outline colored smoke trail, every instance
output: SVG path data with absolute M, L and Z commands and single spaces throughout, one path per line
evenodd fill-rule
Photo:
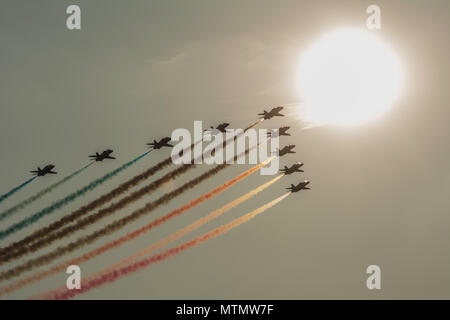
M 6 199 L 11 196 L 15 193 L 20 190 L 36 178 L 36 176 L 34 176 L 26 181 L 20 185 L 12 189 L 8 192 L 0 196 L 0 202 L 4 201 Z
M 171 157 L 169 157 L 143 173 L 124 183 L 117 188 L 95 200 L 86 206 L 84 206 L 48 226 L 36 231 L 23 239 L 12 244 L 0 250 L 0 263 L 7 261 L 1 258 L 5 257 L 6 259 L 18 257 L 30 251 L 30 250 L 22 247 L 30 247 L 37 248 L 41 247 L 43 242 L 38 239 L 45 238 L 49 238 L 51 232 L 59 229 L 65 225 L 72 222 L 96 208 L 105 204 L 126 191 L 132 186 L 136 185 L 141 181 L 147 178 L 171 163 Z M 260 119 L 243 130 L 244 132 L 264 121 Z M 182 152 L 186 152 L 188 148 L 192 148 L 203 140 L 201 140 L 194 143 L 189 147 L 183 150 Z M 223 148 L 230 141 L 236 139 L 240 134 L 224 142 Z M 42 243 L 34 246 L 33 242 L 37 242 Z
M 115 231 L 134 221 L 144 215 L 151 212 L 160 206 L 167 203 L 176 197 L 193 188 L 205 180 L 215 175 L 230 165 L 226 164 L 217 165 L 217 166 L 191 180 L 180 187 L 164 195 L 155 201 L 148 203 L 143 207 L 134 211 L 131 214 L 113 222 L 98 230 L 88 235 L 81 237 L 65 246 L 59 247 L 48 253 L 27 261 L 27 262 L 0 273 L 0 281 L 6 280 L 18 276 L 24 272 L 48 263 L 55 259 L 71 252 Z M 247 148 L 242 154 L 233 157 L 236 158 L 243 154 L 247 154 L 250 150 L 258 145 Z
M 161 253 L 149 257 L 120 268 L 112 270 L 98 277 L 85 281 L 82 280 L 81 288 L 76 290 L 68 290 L 64 287 L 32 297 L 34 299 L 69 299 L 75 296 L 89 291 L 105 284 L 114 282 L 119 279 L 129 274 L 139 271 L 153 263 L 159 262 L 176 255 L 188 249 L 192 248 L 217 236 L 223 234 L 232 229 L 250 220 L 259 214 L 272 207 L 290 195 L 290 192 L 289 192 L 267 203 L 251 212 L 233 220 L 231 222 L 214 229 L 213 230 L 175 247 L 169 249 Z
M 183 165 L 154 182 L 146 186 L 106 208 L 101 209 L 96 213 L 86 218 L 79 221 L 74 225 L 71 225 L 40 240 L 28 246 L 24 246 L 8 255 L 8 254 L 1 256 L 0 264 L 2 264 L 18 258 L 29 252 L 34 252 L 39 249 L 52 243 L 57 240 L 60 240 L 74 232 L 93 224 L 101 219 L 106 217 L 123 208 L 127 205 L 138 200 L 142 197 L 157 189 L 163 184 L 167 182 L 190 169 L 193 165 Z M 229 187 L 236 182 L 246 177 L 271 161 L 273 157 L 265 162 L 258 165 L 218 188 L 211 191 L 197 199 L 190 202 L 189 205 L 184 206 L 163 217 L 167 220 L 184 211 L 187 210 Z M 157 219 L 152 226 L 165 222 Z
M 252 124 L 243 130 L 244 132 L 254 127 L 264 121 L 264 119 L 259 119 Z
M 119 201 L 99 210 L 93 214 L 77 221 L 76 223 L 49 234 L 28 245 L 24 245 L 9 253 L 3 254 L 0 258 L 0 264 L 2 264 L 18 258 L 29 252 L 33 252 L 54 242 L 62 239 L 70 235 L 75 232 L 93 224 L 104 218 L 105 218 L 122 209 L 134 202 L 156 190 L 166 183 L 182 174 L 194 166 L 192 165 L 183 165 L 168 173 L 159 179 L 147 185 L 125 197 Z
M 83 216 L 87 214 L 91 211 L 109 202 L 118 196 L 124 193 L 142 181 L 150 177 L 171 164 L 171 159 L 167 158 L 136 176 L 121 184 L 109 192 L 99 197 L 91 202 L 87 205 L 83 206 L 78 209 L 45 227 L 42 228 L 34 232 L 30 235 L 19 241 L 15 242 L 0 250 L 0 262 L 3 257 L 9 255 L 14 252 L 18 251 L 25 246 L 29 246 L 43 238 L 50 236 L 52 232 L 57 230 Z
M 189 225 L 173 233 L 165 238 L 134 254 L 107 268 L 102 271 L 97 273 L 92 276 L 85 278 L 86 282 L 90 279 L 104 274 L 126 265 L 132 263 L 138 259 L 142 258 L 151 252 L 160 248 L 195 230 L 223 214 L 245 201 L 249 199 L 265 189 L 283 177 L 285 175 L 279 175 L 273 179 L 254 189 L 242 196 L 228 203 L 222 207 L 212 212 L 206 216 L 197 220 Z M 130 239 L 133 239 L 134 233 L 129 233 Z M 77 263 L 66 263 L 65 267 Z M 128 241 L 127 236 L 123 237 L 124 241 Z M 122 241 L 122 237 L 121 239 L 118 241 Z M 65 271 L 65 268 L 61 269 Z
M 59 209 L 83 195 L 87 192 L 91 191 L 97 187 L 113 177 L 125 169 L 131 166 L 151 152 L 153 150 L 149 150 L 136 158 L 128 162 L 116 169 L 93 181 L 84 187 L 76 191 L 69 195 L 64 198 L 57 201 L 51 205 L 41 210 L 4 230 L 0 231 L 0 240 L 36 222 L 46 215 L 50 214 L 56 210 Z
M 92 161 L 86 165 L 69 175 L 57 182 L 44 189 L 32 196 L 24 200 L 18 204 L 12 207 L 4 212 L 0 213 L 0 221 L 10 216 L 16 212 L 24 208 L 28 205 L 32 203 L 40 198 L 46 194 L 52 191 L 56 188 L 82 172 L 94 163 L 96 161 Z
M 197 177 L 171 192 L 164 195 L 155 201 L 148 203 L 143 207 L 124 217 L 111 223 L 100 229 L 88 235 L 81 237 L 67 245 L 59 247 L 49 253 L 45 254 L 33 259 L 29 260 L 25 263 L 8 270 L 0 273 L 0 280 L 2 281 L 19 275 L 24 272 L 48 263 L 57 258 L 69 253 L 113 232 L 134 221 L 143 215 L 150 212 L 188 190 L 194 187 L 203 181 L 213 176 L 226 166 L 217 166 L 216 167 Z
M 134 239 L 148 231 L 154 227 L 154 221 L 141 228 L 137 229 L 118 239 L 112 241 L 78 257 L 56 265 L 46 270 L 38 272 L 35 274 L 4 287 L 0 288 L 0 296 L 6 294 L 10 293 L 25 286 L 36 282 L 60 272 L 64 272 L 69 265 L 79 265 L 123 244 Z M 254 189 L 239 198 L 232 201 L 219 209 L 214 211 L 207 216 L 199 219 L 190 225 L 174 233 L 141 251 L 106 269 L 117 268 L 133 261 L 157 249 L 162 247 L 188 233 L 196 229 L 259 193 L 283 177 L 285 175 L 279 175 L 273 179 Z M 98 274 L 94 274 L 96 277 Z

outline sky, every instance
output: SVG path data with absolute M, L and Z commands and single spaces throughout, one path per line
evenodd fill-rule
M 304 179 L 311 180 L 311 190 L 294 194 L 260 216 L 220 237 L 116 282 L 80 296 L 87 299 L 448 299 L 450 291 L 449 216 L 450 202 L 449 101 L 450 63 L 448 59 L 450 18 L 449 1 L 255 1 L 55 1 L 19 1 L 5 0 L 0 3 L 0 194 L 29 179 L 29 171 L 49 163 L 55 164 L 59 175 L 42 177 L 0 204 L 1 212 L 87 163 L 89 154 L 111 147 L 117 159 L 96 164 L 64 185 L 1 224 L 2 229 L 39 210 L 145 151 L 147 142 L 170 135 L 175 128 L 193 129 L 193 120 L 202 120 L 206 126 L 228 121 L 235 128 L 242 128 L 257 120 L 257 113 L 277 105 L 296 105 L 301 102 L 295 79 L 301 54 L 320 36 L 341 27 L 365 28 L 367 6 L 375 3 L 381 7 L 382 28 L 377 33 L 400 56 L 405 72 L 405 84 L 400 97 L 389 111 L 376 121 L 353 127 L 322 126 L 302 131 L 303 123 L 292 106 L 288 111 L 289 117 L 274 119 L 262 125 L 272 128 L 289 125 L 293 134 L 284 143 L 295 144 L 297 153 L 281 159 L 282 165 L 303 161 L 305 171 L 303 175 L 285 177 L 270 188 L 193 234 L 198 235 L 245 213 L 282 194 L 286 186 Z M 136 240 L 81 266 L 82 276 L 99 270 L 225 204 L 269 179 L 256 174 L 222 194 Z M 28 228 L 2 241 L 2 246 L 46 225 L 97 197 L 168 156 L 169 150 L 159 150 L 97 189 Z M 145 217 L 69 256 L 74 257 L 140 226 L 248 169 L 250 165 L 235 165 Z M 163 189 L 97 224 L 95 228 L 106 224 L 183 183 L 209 167 L 204 165 L 166 185 Z M 67 275 L 63 273 L 11 294 L 8 298 L 20 299 L 64 285 Z M 66 7 L 75 3 L 81 7 L 82 29 L 70 31 L 66 28 Z M 374 264 L 381 267 L 381 290 L 368 290 L 366 286 L 366 267 Z M 96 229 L 91 228 L 73 235 L 64 244 Z

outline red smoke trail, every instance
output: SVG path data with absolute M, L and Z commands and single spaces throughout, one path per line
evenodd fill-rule
M 162 223 L 190 209 L 233 185 L 235 183 L 245 178 L 259 169 L 271 161 L 274 157 L 248 170 L 235 178 L 230 180 L 222 185 L 179 208 L 174 210 L 162 217 L 154 220 L 145 226 L 135 230 L 120 238 L 112 241 L 104 245 L 78 257 L 59 264 L 47 270 L 42 271 L 4 287 L 0 289 L 0 296 L 16 290 L 26 285 L 28 285 L 65 270 L 70 265 L 78 265 L 96 257 L 112 249 L 120 246 L 125 243 L 134 239 Z M 281 178 L 284 175 L 281 175 L 253 190 L 220 209 L 223 213 L 261 191 Z
M 67 288 L 63 287 L 53 291 L 50 291 L 31 298 L 34 299 L 68 299 L 80 294 L 87 292 L 95 288 L 105 284 L 114 282 L 119 279 L 131 273 L 137 272 L 151 264 L 164 260 L 195 246 L 199 244 L 207 241 L 236 227 L 249 220 L 273 206 L 287 197 L 291 193 L 289 192 L 277 198 L 249 213 L 211 231 L 203 235 L 199 236 L 176 247 L 171 248 L 159 254 L 157 254 L 141 260 L 122 268 L 113 270 L 97 278 L 92 279 L 88 281 L 82 281 L 81 289 L 75 290 L 67 290 Z
M 86 278 L 88 280 L 102 275 L 111 271 L 132 263 L 139 259 L 144 257 L 151 252 L 164 246 L 195 230 L 230 210 L 238 205 L 254 196 L 268 187 L 283 177 L 284 173 L 254 189 L 240 197 L 230 202 L 218 209 L 212 212 L 206 216 L 198 219 L 189 225 L 175 232 L 159 241 L 136 253 L 103 270 L 103 271 L 96 273 Z

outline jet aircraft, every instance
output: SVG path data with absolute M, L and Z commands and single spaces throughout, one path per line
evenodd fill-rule
M 111 153 L 114 151 L 110 149 L 108 149 L 99 154 L 97 151 L 95 155 L 89 155 L 89 157 L 96 161 L 102 161 L 105 159 L 116 159 L 116 158 L 111 156 Z
M 257 115 L 262 116 L 262 119 L 267 120 L 268 120 L 274 117 L 275 116 L 283 116 L 285 115 L 278 113 L 285 107 L 281 106 L 280 106 L 273 108 L 268 112 L 264 110 L 263 113 L 260 113 Z
M 159 141 L 153 140 L 153 142 L 149 143 L 146 144 L 154 149 L 160 149 L 163 147 L 172 147 L 174 146 L 167 143 L 172 140 L 171 139 L 170 137 L 167 137 L 163 138 Z
M 291 150 L 296 147 L 294 146 L 296 145 L 288 145 L 282 148 L 283 149 L 278 149 L 276 152 L 280 157 L 286 154 L 291 153 L 296 153 L 296 152 Z
M 297 192 L 301 190 L 310 190 L 310 188 L 309 187 L 305 187 L 311 182 L 307 180 L 306 180 L 302 182 L 301 182 L 297 185 L 291 184 L 291 186 L 285 189 L 289 190 L 294 193 L 295 192 Z
M 279 171 L 285 174 L 285 175 L 289 175 L 296 172 L 304 172 L 304 171 L 300 169 L 303 165 L 303 163 L 301 162 L 299 162 L 294 164 L 290 167 L 284 166 L 284 168 Z
M 292 135 L 287 132 L 290 128 L 289 126 L 284 126 L 286 127 L 280 127 L 278 130 L 277 134 L 273 135 L 276 136 L 290 136 Z M 267 136 L 270 137 L 272 136 L 272 131 L 268 131 Z
M 56 166 L 52 165 L 46 165 L 42 170 L 39 166 L 37 169 L 29 172 L 36 176 L 43 176 L 47 174 L 56 174 L 58 173 L 51 170 Z

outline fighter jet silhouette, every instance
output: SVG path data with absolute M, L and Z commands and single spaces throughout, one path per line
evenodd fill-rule
M 290 167 L 284 166 L 284 168 L 279 171 L 285 174 L 285 175 L 289 175 L 296 172 L 304 172 L 304 171 L 300 169 L 303 165 L 303 163 L 301 162 L 299 162 L 294 164 Z
M 31 171 L 29 172 L 36 176 L 43 176 L 47 174 L 56 174 L 58 173 L 51 170 L 56 166 L 52 165 L 46 165 L 42 170 L 39 166 L 37 169 L 38 170 Z
M 215 129 L 212 125 L 209 129 L 204 130 L 208 132 L 211 134 L 215 134 L 220 132 L 225 133 L 226 131 L 226 129 L 229 125 L 229 123 L 220 123 Z
M 159 149 L 163 147 L 174 147 L 171 145 L 167 143 L 172 139 L 170 137 L 166 137 L 164 138 L 163 138 L 158 142 L 155 140 L 154 139 L 152 143 L 148 143 L 146 144 L 154 149 Z
M 283 116 L 285 115 L 278 113 L 285 107 L 281 106 L 279 106 L 272 109 L 268 112 L 264 110 L 263 113 L 260 113 L 257 115 L 262 116 L 262 119 L 266 120 L 270 119 L 275 116 Z
M 215 129 L 221 132 L 224 133 L 226 132 L 226 129 L 229 125 L 229 123 L 222 123 L 218 125 Z M 214 129 L 212 126 L 211 125 L 211 129 Z
M 285 189 L 289 190 L 294 193 L 295 192 L 297 192 L 301 190 L 310 190 L 310 188 L 306 187 L 310 182 L 311 181 L 306 180 L 302 182 L 301 182 L 297 185 L 291 184 L 291 186 Z
M 296 145 L 289 145 L 282 148 L 283 149 L 278 149 L 275 153 L 279 156 L 281 157 L 282 156 L 288 153 L 296 153 L 296 152 L 291 150 L 296 147 L 294 146 Z
M 98 161 L 102 161 L 105 159 L 116 159 L 116 158 L 111 156 L 111 153 L 114 151 L 110 149 L 108 149 L 99 154 L 97 151 L 95 155 L 89 155 L 90 158 L 94 158 L 92 160 Z
M 286 132 L 291 128 L 288 126 L 284 126 L 286 127 L 280 127 L 278 130 L 277 134 L 273 135 L 276 136 L 290 136 L 290 134 Z M 271 137 L 272 135 L 272 131 L 269 131 L 267 134 L 268 137 Z

